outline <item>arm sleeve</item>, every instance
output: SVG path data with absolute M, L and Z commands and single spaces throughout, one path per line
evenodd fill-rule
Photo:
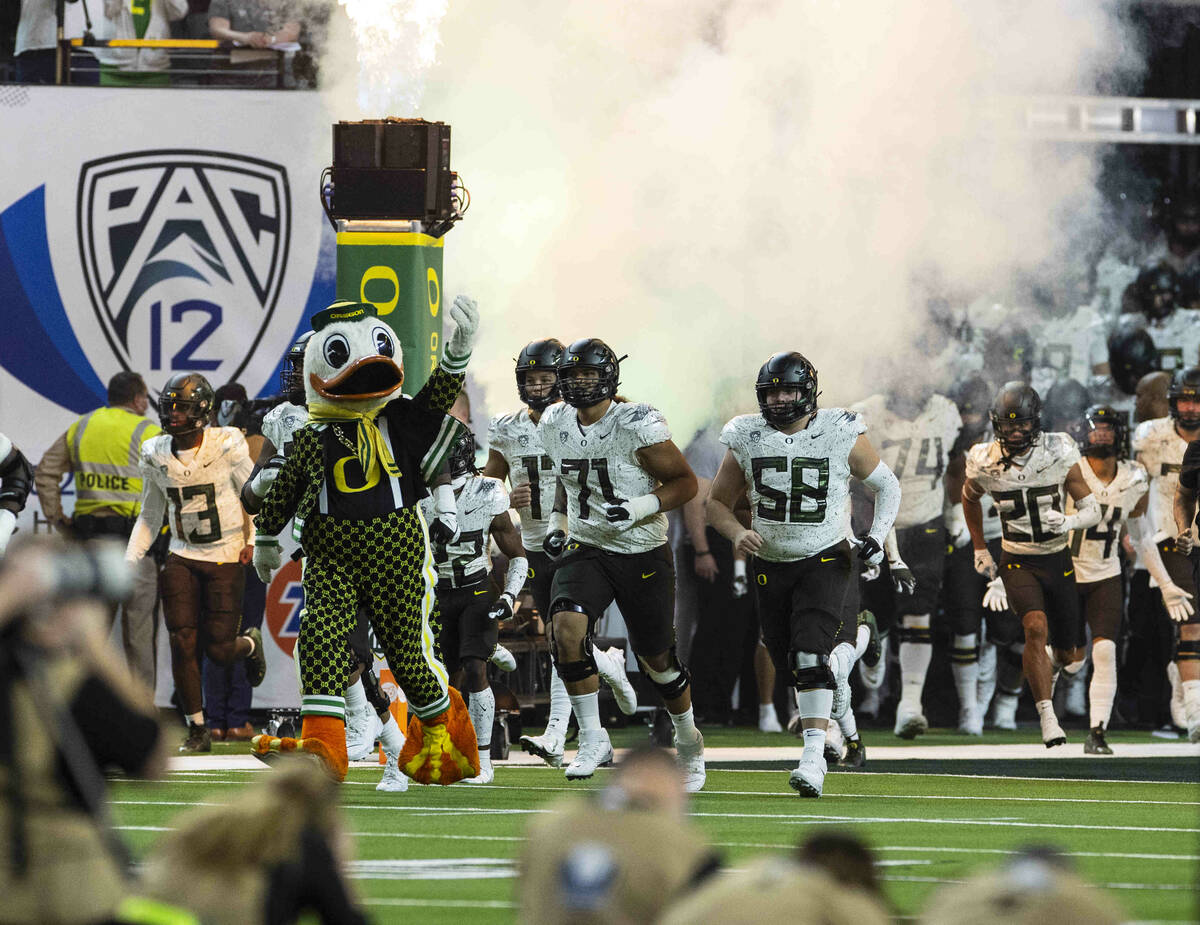
M 885 463 L 880 462 L 872 473 L 862 481 L 864 485 L 874 493 L 874 517 L 869 533 L 882 546 L 894 524 L 899 509 L 901 494 L 899 482 L 895 475 Z
M 61 499 L 61 483 L 64 475 L 72 470 L 66 436 L 65 432 L 46 452 L 36 467 L 34 481 L 41 508 L 46 518 L 53 523 L 61 519 L 63 515 Z
M 140 511 L 128 541 L 125 556 L 127 561 L 137 561 L 144 557 L 160 531 L 166 509 L 166 498 L 161 489 L 150 476 L 148 467 L 143 459 L 141 467 L 143 487 Z
M 285 459 L 264 497 L 255 520 L 256 532 L 263 536 L 277 536 L 295 516 L 306 484 L 307 467 L 310 455 L 321 453 L 318 432 L 311 428 L 304 428 L 294 434 L 292 450 Z
M 6 509 L 15 514 L 24 508 L 29 494 L 33 487 L 34 470 L 19 449 L 15 447 L 7 437 L 0 435 L 0 508 Z
M 449 372 L 440 365 L 430 376 L 426 383 L 414 397 L 413 402 L 417 407 L 444 413 L 448 412 L 462 389 L 465 381 L 465 372 Z M 399 402 L 392 402 L 386 407 L 390 408 Z

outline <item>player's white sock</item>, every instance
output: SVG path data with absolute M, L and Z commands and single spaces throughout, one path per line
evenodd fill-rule
M 996 647 L 984 639 L 979 646 L 976 700 L 981 715 L 986 712 L 996 688 L 997 674 L 997 652 Z
M 188 722 L 195 725 L 205 725 L 205 719 L 203 711 L 187 715 Z
M 978 694 L 979 664 L 976 646 L 976 634 L 956 634 L 953 638 L 950 656 L 952 673 L 959 700 L 960 711 L 974 714 L 978 709 Z
M 701 736 L 694 722 L 693 709 L 689 706 L 685 712 L 678 714 L 668 712 L 674 728 L 676 743 L 692 744 Z
M 556 669 L 552 663 L 550 674 L 550 702 L 549 713 L 545 733 L 565 737 L 572 708 L 572 701 Z
M 901 624 L 902 641 L 899 646 L 899 659 L 901 674 L 901 690 L 900 707 L 920 713 L 923 689 L 932 654 L 930 627 L 930 615 L 904 615 Z
M 367 703 L 365 688 L 360 677 L 355 683 L 346 689 L 344 694 L 347 715 L 353 715 L 358 713 L 366 707 Z
M 476 732 L 477 743 L 481 751 L 485 748 L 490 747 L 495 711 L 495 699 L 493 691 L 488 687 L 481 691 L 471 691 L 468 712 Z
M 833 691 L 823 688 L 814 690 L 802 690 L 797 693 L 797 704 L 802 721 L 806 719 L 823 719 L 828 721 L 832 706 Z M 825 729 L 806 728 L 803 730 L 804 748 L 806 756 L 815 758 L 823 755 L 825 739 Z
M 869 644 L 870 636 L 870 629 L 864 624 L 857 626 L 856 638 L 854 648 L 854 660 L 857 662 L 865 652 Z
M 1117 687 L 1116 654 L 1115 641 L 1108 639 L 1098 639 L 1093 644 L 1092 651 L 1093 673 L 1089 688 L 1089 725 L 1093 728 L 1100 726 L 1108 727 Z
M 1053 649 L 1050 645 L 1046 645 L 1045 650 L 1051 666 L 1051 696 L 1053 696 L 1060 675 L 1063 668 L 1063 663 L 1058 660 Z
M 849 740 L 857 736 L 857 724 L 853 708 L 846 711 L 842 718 L 838 720 L 839 727 L 845 739 Z
M 1037 701 L 1035 705 L 1039 716 L 1044 742 L 1060 735 L 1062 730 L 1055 715 L 1052 700 Z
M 406 738 L 393 715 L 388 711 L 387 718 L 379 735 L 379 739 L 385 755 L 389 757 L 396 757 L 402 749 Z
M 1189 731 L 1200 724 L 1200 680 L 1184 680 L 1182 684 L 1184 705 Z
M 597 733 L 602 729 L 599 712 L 598 699 L 598 693 L 577 695 L 569 695 L 569 704 L 575 715 L 578 725 L 581 737 L 585 734 Z

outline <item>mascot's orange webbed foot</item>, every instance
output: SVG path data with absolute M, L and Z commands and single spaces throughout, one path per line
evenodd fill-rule
M 348 761 L 345 737 L 345 722 L 340 718 L 318 715 L 304 715 L 302 720 L 301 737 L 295 740 L 293 748 L 317 756 L 336 780 L 344 782 L 348 768 Z M 286 750 L 285 746 L 281 744 L 281 750 Z M 280 743 L 287 743 L 286 739 Z
M 409 724 L 406 741 L 398 759 L 399 768 L 410 778 L 420 783 L 448 785 L 463 779 L 476 777 L 479 772 L 479 759 L 476 735 L 464 702 L 458 691 L 452 687 L 448 691 L 451 703 L 448 709 L 424 722 L 413 715 Z

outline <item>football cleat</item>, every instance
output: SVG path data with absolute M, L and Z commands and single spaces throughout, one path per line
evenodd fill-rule
M 253 652 L 246 657 L 246 663 L 245 667 L 247 679 L 252 687 L 259 687 L 264 680 L 267 668 L 267 662 L 260 628 L 254 627 L 242 635 L 253 642 Z
M 1066 695 L 1064 699 L 1064 707 L 1067 715 L 1077 717 L 1087 716 L 1088 710 L 1086 695 L 1087 684 L 1082 676 L 1084 672 L 1080 671 L 1072 675 L 1067 673 L 1063 679 L 1066 689 Z
M 615 702 L 623 714 L 631 715 L 636 711 L 638 702 L 636 692 L 627 676 L 624 650 L 615 647 L 611 647 L 604 652 L 610 657 L 607 664 L 597 662 L 598 672 L 603 680 L 611 689 Z
M 837 722 L 831 721 L 827 726 L 824 750 L 824 755 L 828 765 L 836 765 L 842 757 L 844 741 L 840 726 Z
M 613 762 L 614 754 L 608 732 L 602 729 L 586 736 L 582 731 L 579 736 L 579 746 L 575 757 L 565 770 L 565 775 L 568 780 L 590 779 L 599 767 L 608 766 Z
M 517 666 L 516 660 L 513 654 L 504 646 L 497 644 L 489 660 L 494 665 L 499 669 L 506 672 L 511 672 L 515 670 Z
M 959 733 L 972 736 L 982 736 L 983 732 L 983 719 L 982 714 L 979 710 L 969 708 L 965 709 L 960 709 L 957 730 Z
M 1043 742 L 1048 749 L 1067 744 L 1067 738 L 1065 734 L 1053 713 L 1049 711 L 1041 717 L 1041 725 Z
M 467 779 L 467 783 L 472 784 L 486 784 L 491 783 L 494 779 L 494 769 L 491 762 L 490 751 L 490 746 L 480 746 L 479 756 L 480 764 L 479 774 L 475 777 Z
M 406 792 L 409 787 L 409 778 L 399 769 L 397 756 L 393 755 L 387 757 L 382 778 L 376 787 L 376 791 L 387 792 Z
M 863 610 L 858 615 L 857 621 L 859 625 L 864 625 L 868 627 L 870 635 L 867 647 L 859 661 L 868 668 L 874 668 L 879 664 L 882 654 L 881 638 L 874 614 L 868 610 Z
M 914 739 L 928 730 L 928 721 L 920 712 L 902 704 L 898 706 L 894 730 L 895 735 L 904 739 Z
M 687 793 L 699 792 L 705 784 L 706 776 L 704 757 L 704 742 L 703 737 L 698 731 L 696 742 L 689 744 L 679 743 L 677 735 L 675 743 L 677 762 L 684 776 L 684 788 Z
M 373 707 L 368 702 L 364 702 L 361 709 L 353 713 L 347 712 L 346 719 L 346 744 L 348 761 L 366 760 L 371 755 L 382 724 Z
M 189 754 L 208 753 L 212 751 L 212 740 L 210 731 L 204 723 L 199 724 L 188 722 L 188 734 L 183 743 L 179 748 L 179 752 Z
M 564 740 L 562 736 L 547 732 L 539 736 L 521 736 L 519 741 L 523 751 L 538 756 L 550 767 L 557 768 L 562 767 L 564 751 Z
M 824 757 L 812 758 L 802 757 L 797 767 L 791 773 L 789 779 L 789 785 L 803 797 L 818 798 L 822 795 L 823 783 L 827 769 L 827 763 Z
M 865 714 L 877 719 L 881 708 L 881 703 L 880 688 L 865 687 L 862 699 L 857 709 L 858 716 Z M 862 670 L 860 667 L 860 675 Z
M 846 747 L 845 754 L 839 762 L 840 767 L 859 769 L 865 766 L 866 762 L 866 756 L 865 747 L 860 737 L 856 736 L 846 741 Z
M 758 726 L 760 732 L 767 733 L 779 733 L 783 732 L 783 728 L 779 722 L 775 708 L 772 703 L 767 710 L 760 710 L 760 716 Z
M 1101 724 L 1091 729 L 1087 737 L 1084 747 L 1085 754 L 1109 755 L 1114 754 L 1111 748 L 1106 742 L 1104 726 Z

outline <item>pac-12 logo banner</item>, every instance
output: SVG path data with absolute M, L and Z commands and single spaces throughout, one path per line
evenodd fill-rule
M 283 166 L 256 158 L 210 151 L 171 149 L 129 153 L 88 162 L 81 168 L 77 196 L 78 240 L 90 298 L 108 344 L 123 368 L 152 373 L 163 371 L 203 372 L 216 385 L 237 379 L 257 347 L 275 309 L 288 258 L 291 212 L 287 173 Z

